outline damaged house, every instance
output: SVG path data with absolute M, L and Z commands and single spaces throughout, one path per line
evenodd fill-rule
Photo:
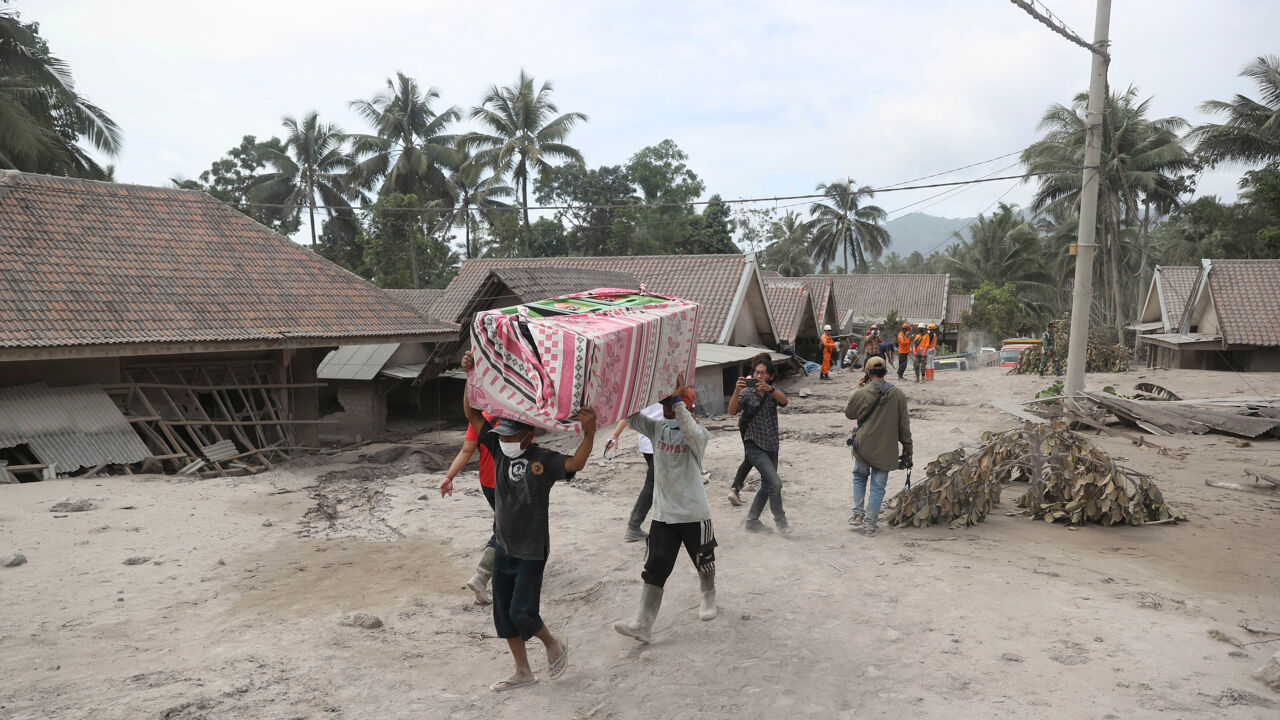
M 27 479 L 108 467 L 176 470 L 201 466 L 214 473 L 262 469 L 300 447 L 314 447 L 319 423 L 315 366 L 327 350 L 340 345 L 433 344 L 456 337 L 457 326 L 433 319 L 204 193 L 0 171 L 0 462 L 6 467 L 0 479 Z
M 570 277 L 588 272 L 618 273 L 631 277 L 648 291 L 685 298 L 701 305 L 697 373 L 693 384 L 707 413 L 724 412 L 727 394 L 752 357 L 778 346 L 779 338 L 772 319 L 761 275 L 753 258 L 742 255 L 661 255 L 643 256 L 476 259 L 465 261 L 436 308 L 437 317 L 468 328 L 471 317 L 480 310 L 517 304 L 513 298 L 489 299 L 508 268 L 521 268 L 530 282 L 546 273 L 568 273 Z M 775 359 L 787 359 L 784 355 L 775 354 Z
M 1280 371 L 1280 259 L 1250 260 L 1237 259 L 1219 260 L 1204 259 L 1189 287 L 1183 284 L 1186 273 L 1168 273 L 1169 268 L 1161 268 L 1153 279 L 1139 327 L 1159 321 L 1162 332 L 1140 335 L 1139 341 L 1149 347 L 1148 366 L 1169 368 L 1250 371 Z M 1153 295 L 1158 299 L 1160 314 L 1158 321 L 1152 306 Z M 1183 287 L 1187 292 L 1179 310 L 1178 303 Z

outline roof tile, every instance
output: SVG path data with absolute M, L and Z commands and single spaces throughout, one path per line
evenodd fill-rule
M 730 309 L 747 266 L 744 255 L 660 255 L 656 256 L 630 256 L 472 259 L 464 262 L 457 276 L 449 286 L 437 312 L 449 322 L 461 322 L 466 307 L 494 268 L 508 267 L 535 268 L 576 268 L 620 272 L 633 276 L 650 291 L 690 300 L 700 304 L 700 342 L 717 342 L 728 322 Z
M 0 171 L 0 348 L 112 344 L 431 335 L 456 330 L 452 325 L 429 319 L 370 284 L 203 193 Z

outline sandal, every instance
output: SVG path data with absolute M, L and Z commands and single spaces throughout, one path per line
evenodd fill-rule
M 569 643 L 561 641 L 561 653 L 555 662 L 550 665 L 549 670 L 549 678 L 556 679 L 562 675 L 566 671 L 569 654 Z
M 538 680 L 534 678 L 527 681 L 518 681 L 514 682 L 510 680 L 502 680 L 491 685 L 490 689 L 495 692 L 500 692 L 512 690 L 518 688 L 525 687 L 537 684 Z

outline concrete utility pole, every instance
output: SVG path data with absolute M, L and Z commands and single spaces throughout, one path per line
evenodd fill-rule
M 1108 57 L 1105 53 L 1109 44 L 1109 25 L 1111 0 L 1098 0 L 1097 5 L 1086 126 L 1085 152 L 1078 233 L 1066 383 L 1063 392 L 1068 395 L 1080 393 L 1084 387 L 1088 335 L 1092 296 L 1092 274 L 1094 250 L 1096 246 L 1097 207 L 1103 124 L 1103 108 L 1106 101 Z

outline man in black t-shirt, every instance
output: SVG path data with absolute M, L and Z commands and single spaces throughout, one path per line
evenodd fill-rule
M 549 550 L 549 491 L 557 480 L 568 480 L 584 467 L 591 453 L 596 425 L 594 408 L 583 408 L 576 418 L 581 422 L 584 438 L 573 455 L 569 456 L 535 445 L 533 427 L 516 421 L 502 418 L 491 424 L 478 410 L 471 408 L 464 391 L 463 404 L 464 414 L 479 436 L 479 443 L 489 450 L 494 460 L 495 499 L 494 534 L 498 546 L 495 552 L 493 579 L 493 615 L 498 636 L 506 639 L 516 664 L 515 674 L 490 686 L 494 691 L 502 691 L 537 683 L 527 658 L 525 642 L 536 636 L 546 647 L 550 678 L 558 678 L 567 667 L 569 645 L 552 635 L 539 615 L 541 585 Z M 467 352 L 461 365 L 468 374 L 474 367 L 474 358 Z

